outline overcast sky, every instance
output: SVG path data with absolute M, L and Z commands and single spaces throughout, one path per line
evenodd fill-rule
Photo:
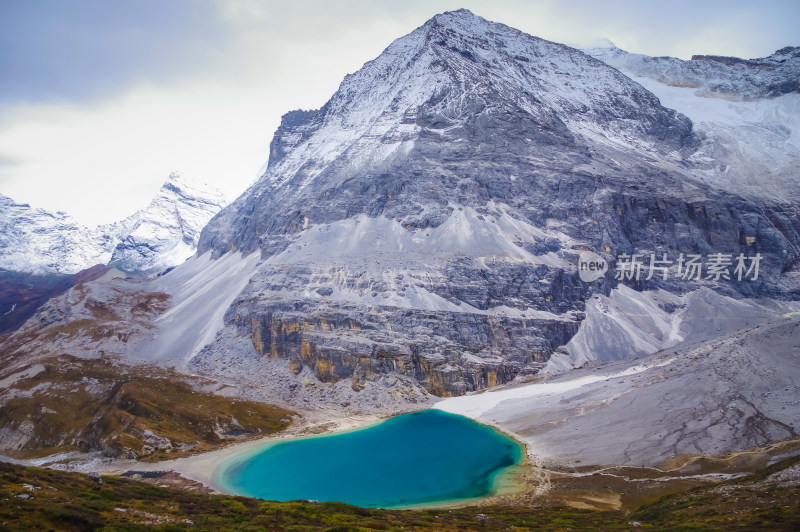
M 379 54 L 393 40 L 408 33 L 439 12 L 465 7 L 479 15 L 553 41 L 586 46 L 606 37 L 627 51 L 685 58 L 697 53 L 761 58 L 786 45 L 800 45 L 800 1 L 650 1 L 580 0 L 552 1 L 414 0 L 392 1 L 340 0 L 331 1 L 211 0 L 0 0 L 0 192 L 18 201 L 53 210 L 65 210 L 86 224 L 115 221 L 144 206 L 172 171 L 219 186 L 232 200 L 257 177 L 268 156 L 268 145 L 283 112 L 322 107 L 345 76 Z

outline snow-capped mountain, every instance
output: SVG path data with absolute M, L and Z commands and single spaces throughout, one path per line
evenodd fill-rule
M 110 264 L 126 271 L 149 273 L 179 264 L 194 253 L 200 231 L 207 221 L 225 205 L 221 192 L 192 183 L 172 173 L 148 206 L 119 222 L 88 229 L 63 212 L 53 213 L 24 204 L 19 204 L 0 194 L 0 268 L 11 271 L 38 274 L 73 274 L 97 264 Z
M 0 195 L 0 268 L 12 271 L 40 274 L 51 273 L 74 273 L 96 264 L 104 264 L 110 259 L 112 251 L 116 243 L 116 236 L 85 227 L 63 212 L 54 213 L 25 204 L 20 204 L 5 196 Z
M 419 227 L 439 225 L 453 210 L 448 201 L 482 206 L 499 191 L 487 190 L 489 180 L 504 188 L 512 203 L 525 191 L 525 179 L 517 180 L 516 159 L 532 170 L 565 171 L 592 159 L 588 147 L 598 143 L 623 157 L 677 159 L 681 151 L 692 150 L 696 144 L 688 118 L 662 106 L 652 94 L 623 75 L 575 49 L 529 36 L 503 25 L 488 22 L 464 10 L 440 15 L 388 47 L 381 55 L 354 74 L 348 75 L 330 101 L 319 111 L 287 113 L 272 142 L 268 169 L 264 176 L 206 229 L 200 249 L 229 250 L 231 244 L 242 250 L 272 249 L 264 232 L 270 218 L 282 218 L 270 232 L 292 232 L 298 227 L 350 217 L 357 213 L 399 217 L 401 224 Z M 469 174 L 477 174 L 506 151 L 512 159 L 471 187 L 456 165 L 468 166 Z M 434 184 L 413 175 L 424 169 L 399 170 L 408 160 L 443 173 Z M 613 172 L 613 161 L 595 155 L 593 165 L 581 170 L 588 173 Z M 394 194 L 401 189 L 414 193 L 415 209 Z M 285 219 L 281 206 L 289 203 L 301 207 Z M 250 212 L 245 219 L 230 220 L 241 210 Z
M 321 381 L 352 380 L 355 386 L 388 372 L 413 377 L 432 393 L 448 395 L 486 387 L 537 371 L 577 334 L 587 313 L 595 321 L 603 317 L 585 304 L 594 295 L 609 297 L 619 282 L 610 276 L 594 284 L 580 281 L 576 268 L 578 253 L 592 249 L 614 266 L 617 256 L 761 255 L 761 275 L 755 283 L 722 278 L 640 278 L 632 283 L 638 289 L 661 288 L 678 294 L 706 286 L 728 296 L 797 297 L 800 230 L 797 204 L 782 198 L 738 194 L 722 181 L 705 178 L 716 173 L 708 151 L 719 147 L 687 118 L 620 71 L 576 49 L 539 39 L 461 10 L 440 15 L 396 42 L 356 73 L 349 75 L 321 110 L 289 112 L 274 137 L 267 171 L 249 190 L 210 222 L 201 236 L 198 251 L 220 256 L 232 249 L 260 253 L 264 259 L 225 317 L 225 333 L 209 351 L 232 352 L 224 340 L 250 335 L 258 352 L 289 360 L 297 373 L 307 368 Z M 614 359 L 634 357 L 668 343 L 659 326 L 653 330 L 658 339 L 648 343 L 622 320 L 611 319 L 591 330 L 616 337 Z M 725 160 L 727 180 L 743 179 L 750 168 Z M 195 367 L 212 371 L 224 362 L 211 356 L 192 359 Z M 631 297 L 622 297 L 626 311 L 642 307 Z M 582 364 L 577 347 L 571 363 Z M 800 159 L 789 151 L 787 165 Z M 598 340 L 581 336 L 582 346 Z
M 215 189 L 186 180 L 178 174 L 172 173 L 148 206 L 106 230 L 115 231 L 121 236 L 112 253 L 109 264 L 122 270 L 150 273 L 160 271 L 181 263 L 194 254 L 202 228 L 226 203 L 222 193 Z

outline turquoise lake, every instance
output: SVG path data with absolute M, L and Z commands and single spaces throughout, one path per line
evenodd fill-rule
M 218 471 L 218 481 L 226 491 L 235 494 L 280 501 L 304 499 L 345 502 L 363 507 L 396 507 L 467 499 L 492 495 L 498 475 L 510 466 L 520 463 L 524 455 L 521 445 L 489 427 L 476 423 L 470 419 L 436 410 L 426 410 L 394 417 L 373 426 L 351 432 L 279 442 L 229 461 Z

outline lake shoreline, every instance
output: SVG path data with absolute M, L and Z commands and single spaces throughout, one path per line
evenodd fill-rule
M 331 430 L 322 433 L 293 435 L 289 437 L 271 437 L 250 442 L 205 455 L 183 459 L 178 470 L 184 472 L 187 477 L 195 479 L 202 475 L 202 482 L 218 492 L 248 496 L 253 494 L 243 493 L 225 480 L 224 476 L 231 468 L 243 463 L 279 444 L 300 440 L 311 440 L 343 435 L 369 429 L 404 414 L 383 419 L 379 418 L 368 419 L 356 424 L 338 424 Z M 380 506 L 389 509 L 455 508 L 515 499 L 529 491 L 529 475 L 531 462 L 526 444 L 519 439 L 499 428 L 468 417 L 455 415 L 458 417 L 485 428 L 516 446 L 516 462 L 489 473 L 489 493 L 474 497 L 445 499 L 426 502 Z M 413 413 L 429 412 L 438 415 L 453 415 L 434 408 L 426 408 Z
M 156 462 L 145 462 L 127 459 L 91 459 L 72 462 L 71 466 L 55 468 L 78 471 L 93 471 L 117 476 L 127 472 L 169 472 L 185 479 L 187 485 L 198 483 L 212 493 L 234 495 L 220 476 L 226 465 L 257 454 L 274 445 L 295 440 L 321 438 L 344 434 L 365 429 L 401 415 L 439 409 L 429 407 L 388 416 L 384 415 L 333 415 L 327 412 L 313 411 L 300 412 L 297 419 L 282 432 L 247 441 L 235 443 L 205 453 Z M 500 427 L 462 415 L 473 423 L 488 428 L 510 440 L 519 448 L 520 458 L 518 463 L 508 466 L 493 474 L 490 493 L 478 497 L 453 499 L 413 504 L 386 506 L 392 509 L 448 509 L 490 504 L 516 504 L 536 489 L 532 473 L 535 467 L 524 441 Z M 42 465 L 23 460 L 26 465 Z

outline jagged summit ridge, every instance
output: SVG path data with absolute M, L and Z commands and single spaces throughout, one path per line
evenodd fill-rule
M 396 40 L 377 58 L 367 63 L 357 72 L 346 76 L 338 90 L 324 107 L 316 112 L 293 113 L 286 125 L 312 125 L 351 131 L 356 138 L 366 135 L 397 141 L 410 139 L 411 125 L 428 125 L 435 129 L 444 129 L 469 116 L 490 110 L 492 105 L 529 116 L 537 123 L 540 131 L 552 129 L 553 133 L 567 136 L 580 131 L 584 122 L 601 123 L 610 135 L 630 127 L 638 133 L 669 141 L 679 140 L 687 135 L 686 123 L 661 106 L 655 97 L 623 75 L 577 50 L 532 36 L 498 23 L 490 22 L 465 10 L 439 14 L 408 35 Z M 632 105 L 648 108 L 651 116 L 666 122 L 673 118 L 676 131 L 667 131 L 654 126 L 645 114 L 634 118 L 646 123 L 640 124 L 626 114 Z M 308 129 L 293 140 L 308 139 Z

